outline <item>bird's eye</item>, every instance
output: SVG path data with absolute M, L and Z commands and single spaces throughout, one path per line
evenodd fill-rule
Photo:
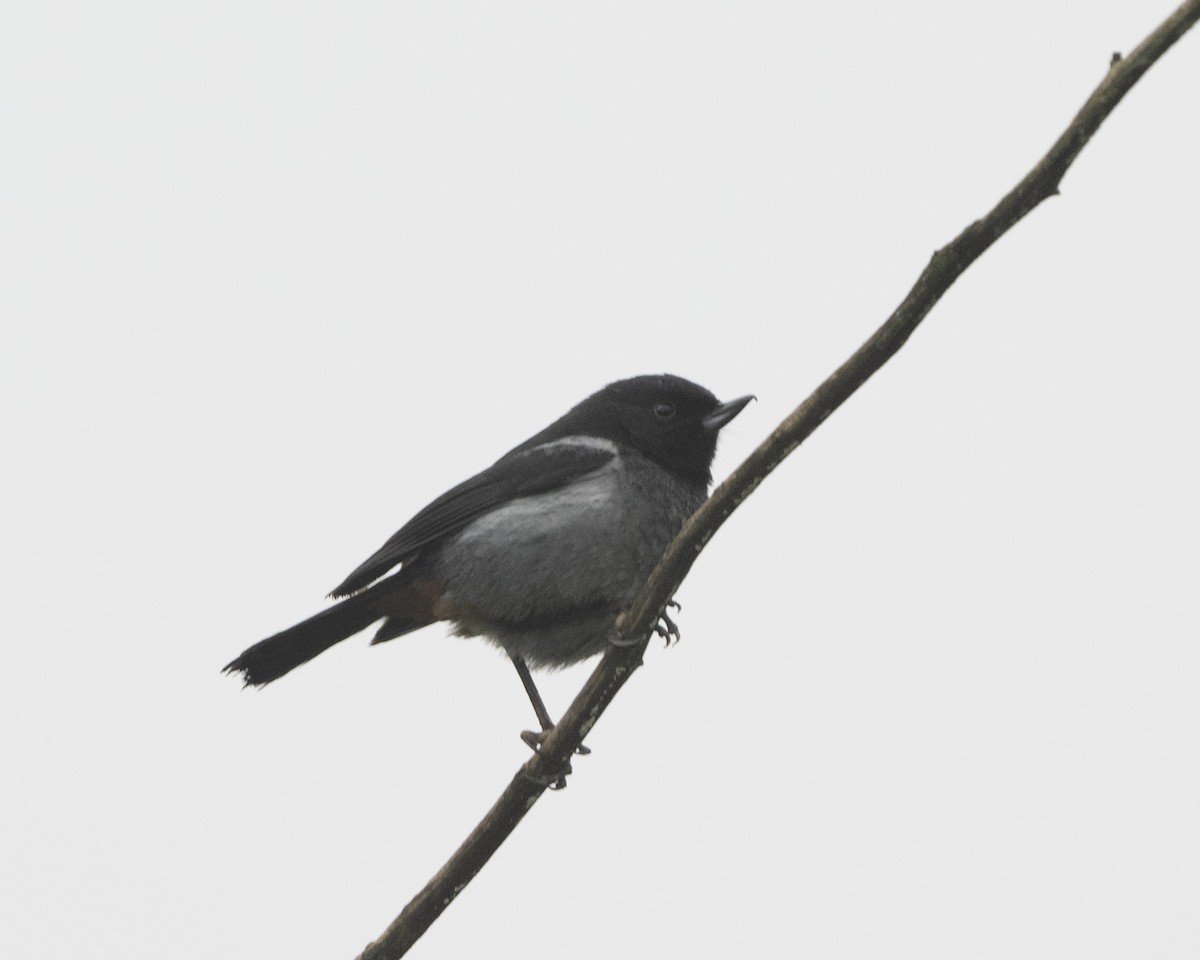
M 675 415 L 676 411 L 674 405 L 666 402 L 658 402 L 654 408 L 654 412 L 657 418 L 664 421 L 672 419 Z

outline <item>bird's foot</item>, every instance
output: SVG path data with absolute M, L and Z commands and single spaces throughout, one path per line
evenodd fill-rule
M 540 752 L 541 746 L 544 742 L 553 728 L 552 727 L 538 732 L 527 730 L 523 731 L 520 735 L 521 739 L 535 752 Z M 577 755 L 589 755 L 592 751 L 586 746 L 581 744 L 573 751 Z
M 539 786 L 543 786 L 556 791 L 565 789 L 567 785 L 566 777 L 572 772 L 571 766 L 568 762 L 565 767 L 556 773 L 551 773 L 537 776 L 524 772 L 525 777 Z
M 658 620 L 652 632 L 663 638 L 668 646 L 679 641 L 681 634 L 679 627 L 666 611 L 671 608 L 681 611 L 681 606 L 676 600 L 670 599 L 659 616 Z M 627 647 L 635 645 L 639 641 L 626 635 L 621 628 L 624 615 L 618 619 L 617 625 L 610 631 L 607 641 L 610 645 L 618 647 Z
M 655 633 L 664 639 L 666 647 L 679 642 L 681 634 L 678 626 L 666 611 L 672 607 L 677 611 L 681 610 L 681 605 L 673 599 L 668 601 L 664 610 L 660 613 L 659 620 L 654 629 Z
M 540 785 L 546 786 L 553 790 L 565 789 L 567 785 L 566 777 L 572 773 L 572 768 L 569 760 L 557 771 L 536 778 L 526 773 L 527 777 Z M 522 740 L 533 752 L 540 754 L 542 745 L 553 728 L 538 732 L 527 730 L 520 734 Z M 590 754 L 590 749 L 581 744 L 575 749 L 574 754 L 583 755 Z

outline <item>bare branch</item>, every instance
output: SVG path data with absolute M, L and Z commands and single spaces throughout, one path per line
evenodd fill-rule
M 999 238 L 1046 198 L 1056 194 L 1063 175 L 1117 104 L 1148 69 L 1200 18 L 1200 0 L 1187 0 L 1126 58 L 1114 53 L 1108 73 L 1046 155 L 985 217 L 972 223 L 949 244 L 936 252 L 907 296 L 885 323 L 758 446 L 690 519 L 663 556 L 622 621 L 623 635 L 640 639 L 630 646 L 610 648 L 539 752 L 523 766 L 483 820 L 449 860 L 379 938 L 365 949 L 358 960 L 392 960 L 402 956 L 474 877 L 562 769 L 623 684 L 638 666 L 658 617 L 713 534 L 758 485 L 835 410 L 896 353 L 955 280 Z

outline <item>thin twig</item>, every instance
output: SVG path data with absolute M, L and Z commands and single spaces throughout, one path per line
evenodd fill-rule
M 984 218 L 969 225 L 954 241 L 936 252 L 905 299 L 875 334 L 832 374 L 739 466 L 688 521 L 644 585 L 620 626 L 625 636 L 643 638 L 629 647 L 610 647 L 563 718 L 452 857 L 379 938 L 365 949 L 358 960 L 393 960 L 402 956 L 473 878 L 560 772 L 625 681 L 638 666 L 659 615 L 717 529 L 777 466 L 874 373 L 896 353 L 955 280 L 1000 237 L 1045 199 L 1056 194 L 1063 175 L 1103 122 L 1133 85 L 1200 17 L 1200 0 L 1188 0 L 1127 57 L 1113 56 L 1109 72 L 1047 154 Z

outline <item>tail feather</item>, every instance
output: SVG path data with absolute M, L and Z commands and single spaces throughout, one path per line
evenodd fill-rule
M 447 609 L 443 603 L 444 587 L 435 581 L 423 579 L 409 568 L 405 568 L 292 627 L 253 645 L 222 669 L 227 673 L 241 672 L 246 686 L 262 686 L 277 679 L 341 641 L 358 633 L 376 621 L 385 620 L 371 643 L 378 643 L 403 635 L 447 616 Z
M 382 616 L 367 605 L 361 597 L 356 595 L 288 629 L 274 635 L 252 646 L 223 668 L 226 673 L 242 671 L 246 685 L 260 686 L 277 679 L 341 641 L 361 631 Z
M 273 681 L 386 616 L 386 612 L 377 608 L 380 593 L 390 593 L 400 585 L 395 582 L 405 575 L 400 573 L 348 598 L 302 622 L 255 644 L 222 669 L 227 673 L 241 672 L 246 686 L 261 686 Z

